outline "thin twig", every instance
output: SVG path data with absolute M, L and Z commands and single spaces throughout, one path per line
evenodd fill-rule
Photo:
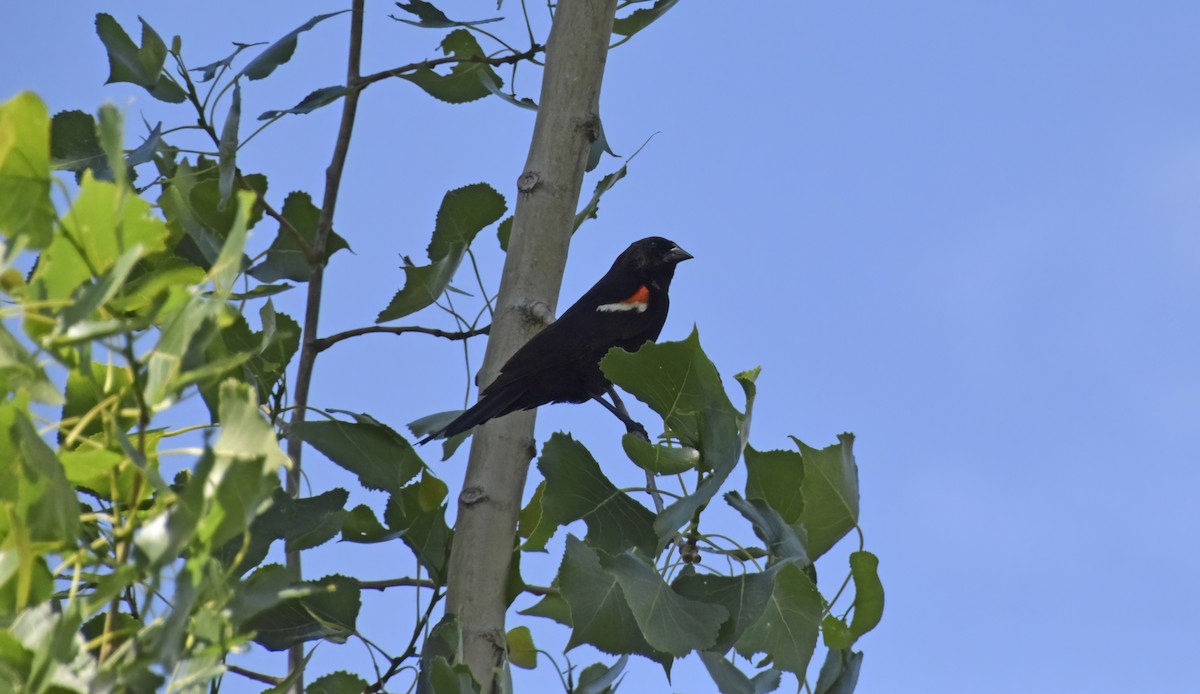
M 250 670 L 236 665 L 226 664 L 225 669 L 230 672 L 247 678 L 252 680 L 271 685 L 278 685 L 284 681 L 283 678 L 268 675 Z
M 310 275 L 307 292 L 302 344 L 296 375 L 294 408 L 290 427 L 293 431 L 303 422 L 308 408 L 309 394 L 317 353 L 312 344 L 316 338 L 320 313 L 327 243 L 332 231 L 333 221 L 340 185 L 353 131 L 360 90 L 349 89 L 343 101 L 338 133 L 330 163 L 326 171 L 326 184 L 320 213 L 309 259 Z M 352 0 L 346 84 L 351 87 L 359 81 L 363 36 L 364 0 Z M 287 473 L 286 492 L 294 498 L 300 494 L 302 440 L 297 436 L 289 434 L 287 452 L 292 464 Z M 304 651 L 302 646 L 293 646 L 289 651 L 289 673 L 304 666 Z M 296 576 L 302 576 L 300 551 L 286 552 L 286 566 Z M 299 680 L 293 690 L 303 692 L 303 685 Z
M 544 51 L 544 47 L 535 43 L 531 48 L 523 52 L 497 57 L 473 56 L 459 56 L 455 55 L 416 62 L 364 76 L 355 81 L 352 86 L 360 88 L 391 77 L 397 77 L 422 69 L 431 69 L 440 65 L 463 63 L 476 63 L 497 66 L 518 62 L 531 58 Z
M 318 353 L 323 351 L 337 343 L 350 338 L 365 334 L 378 333 L 394 334 L 419 333 L 452 340 L 465 340 L 476 336 L 488 334 L 491 325 L 480 328 L 463 331 L 448 331 L 420 326 L 369 326 L 353 329 L 325 337 L 313 340 L 311 344 L 312 349 Z
M 356 580 L 357 587 L 364 590 L 377 590 L 381 591 L 395 587 L 412 587 L 438 589 L 440 585 L 429 579 L 405 577 L 391 579 L 375 580 Z M 526 584 L 522 590 L 534 596 L 559 595 L 559 589 L 552 587 Z

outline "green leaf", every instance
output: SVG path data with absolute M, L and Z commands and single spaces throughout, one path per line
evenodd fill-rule
M 266 42 L 262 42 L 249 44 L 233 42 L 236 48 L 233 53 L 222 59 L 200 67 L 191 69 L 192 72 L 202 72 L 201 76 L 197 81 L 201 83 L 210 81 L 216 77 L 218 71 L 229 68 L 232 64 L 233 60 L 245 49 L 261 45 L 266 45 Z
M 800 567 L 793 563 L 782 563 L 775 570 L 775 582 L 772 594 L 759 618 L 742 636 L 735 646 L 739 654 L 747 658 L 758 652 L 767 654 L 776 666 L 803 678 L 815 648 L 824 601 L 811 579 Z
M 732 663 L 717 653 L 706 651 L 699 654 L 702 662 L 705 666 L 721 694 L 763 694 L 777 690 L 781 680 L 781 673 L 772 667 L 758 674 L 752 679 L 744 674 Z
M 481 691 L 468 666 L 464 663 L 458 663 L 452 666 L 445 658 L 441 656 L 434 658 L 430 672 L 430 682 L 432 689 L 432 694 L 476 694 Z
M 787 524 L 796 525 L 803 521 L 804 501 L 803 487 L 804 471 L 803 458 L 798 452 L 785 450 L 758 451 L 748 445 L 744 451 L 747 476 L 745 494 L 748 499 L 763 499 Z
M 657 650 L 649 644 L 626 600 L 616 576 L 604 570 L 598 553 L 570 534 L 558 576 L 561 595 L 570 607 L 572 630 L 567 649 L 587 643 L 608 654 L 640 654 L 669 668 L 673 659 L 670 654 Z
M 681 657 L 693 651 L 709 648 L 715 644 L 719 630 L 730 614 L 722 605 L 691 600 L 672 590 L 648 561 L 628 551 L 611 559 L 601 558 L 601 566 L 615 577 L 635 618 L 647 642 L 657 650 Z
M 587 544 L 615 555 L 633 546 L 648 555 L 653 554 L 657 541 L 652 527 L 654 516 L 650 511 L 616 488 L 602 472 L 599 465 L 584 446 L 566 434 L 554 433 L 544 446 L 537 465 L 547 481 L 542 499 L 543 521 L 548 519 L 560 526 L 582 518 L 588 526 Z
M 622 655 L 611 667 L 598 663 L 590 665 L 581 672 L 577 686 L 574 690 L 575 694 L 613 694 L 616 690 L 621 675 L 628 662 L 628 655 Z
M 421 438 L 429 434 L 439 431 L 461 414 L 464 410 L 452 410 L 435 413 L 409 422 L 407 426 L 414 437 Z M 464 432 L 442 441 L 443 454 L 441 459 L 444 461 L 449 459 L 454 453 L 470 436 L 470 432 Z
M 878 558 L 870 552 L 858 551 L 852 553 L 850 557 L 851 573 L 855 586 L 854 612 L 850 627 L 856 638 L 872 630 L 881 620 L 884 607 L 884 593 L 882 584 L 878 575 Z
M 280 468 L 290 467 L 290 461 L 280 448 L 275 432 L 258 409 L 258 401 L 249 386 L 232 381 L 222 383 L 220 394 L 220 412 L 221 432 L 213 446 L 214 456 L 212 468 L 203 477 L 197 469 L 197 476 L 203 480 L 206 507 L 197 529 L 201 540 L 214 546 L 219 546 L 247 529 L 258 514 L 262 505 L 279 486 L 278 475 Z
M 269 76 L 276 68 L 290 60 L 297 46 L 299 35 L 311 29 L 321 22 L 350 10 L 336 12 L 314 16 L 303 24 L 285 35 L 260 53 L 245 66 L 239 74 L 247 76 L 251 80 L 258 80 Z
M 68 372 L 66 383 L 66 399 L 62 412 L 62 420 L 69 421 L 83 417 L 101 402 L 110 397 L 117 396 L 109 409 L 116 415 L 115 420 L 118 428 L 125 432 L 137 422 L 136 415 L 127 413 L 123 414 L 121 410 L 136 411 L 136 397 L 132 391 L 133 379 L 129 369 L 112 364 L 104 364 L 88 360 Z M 104 431 L 104 417 L 94 417 L 92 421 L 80 430 L 80 435 L 85 438 Z M 59 432 L 59 443 L 63 441 L 65 433 Z
M 634 355 L 619 349 L 612 349 L 601 361 L 601 368 L 612 382 L 632 394 L 662 416 L 670 432 L 684 444 L 700 451 L 702 464 L 712 471 L 692 494 L 669 505 L 656 519 L 654 526 L 661 548 L 673 534 L 716 494 L 740 458 L 746 435 L 746 419 L 731 405 L 716 369 L 700 347 L 698 332 L 694 330 L 685 341 L 643 345 Z M 747 388 L 747 414 L 752 407 L 753 391 Z M 753 382 L 739 379 L 744 384 Z
M 315 448 L 336 464 L 355 474 L 365 488 L 397 494 L 414 477 L 423 470 L 424 465 L 408 441 L 390 428 L 372 419 L 366 418 L 355 423 L 337 420 L 302 422 L 292 427 L 291 433 Z
M 269 650 L 278 651 L 303 642 L 320 639 L 342 644 L 354 633 L 357 618 L 361 605 L 361 593 L 354 579 L 334 574 L 313 582 L 299 583 L 295 589 L 299 596 L 285 601 L 251 618 L 244 627 L 256 632 L 253 640 Z
M 392 531 L 383 526 L 369 507 L 365 505 L 358 505 L 347 514 L 342 524 L 342 541 L 368 544 L 394 539 L 400 536 L 401 531 Z
M 76 293 L 75 302 L 61 311 L 55 333 L 70 338 L 72 326 L 89 318 L 109 302 L 124 285 L 126 279 L 136 263 L 142 258 L 143 250 L 140 245 L 135 244 L 124 252 L 107 272 L 93 284 L 83 287 L 81 292 Z
M 274 491 L 270 507 L 255 518 L 251 525 L 248 545 L 241 536 L 233 538 L 222 549 L 220 555 L 228 563 L 240 553 L 244 556 L 234 571 L 239 576 L 264 561 L 273 541 L 280 539 L 285 540 L 285 552 L 300 551 L 321 545 L 337 536 L 347 515 L 344 507 L 349 493 L 338 487 L 313 497 L 294 499 L 279 488 Z
M 597 218 L 600 200 L 604 194 L 614 187 L 617 182 L 625 177 L 627 173 L 628 162 L 615 171 L 602 177 L 597 183 L 593 193 L 587 204 L 576 214 L 573 228 L 576 232 L 586 220 Z
M 737 492 L 729 492 L 724 495 L 727 502 L 752 523 L 755 533 L 767 546 L 772 556 L 772 561 L 796 561 L 803 567 L 809 567 L 812 563 L 805 548 L 804 539 L 793 526 L 788 525 L 773 508 L 761 499 L 744 500 Z
M 56 234 L 43 254 L 33 275 L 30 288 L 35 297 L 51 300 L 69 299 L 77 288 L 95 274 L 102 275 L 114 266 L 118 260 L 133 247 L 140 245 L 147 256 L 165 250 L 168 234 L 167 225 L 153 213 L 149 202 L 130 194 L 113 183 L 95 180 L 89 171 L 84 173 L 79 192 L 70 210 L 61 220 L 62 233 Z
M 227 298 L 232 292 L 233 286 L 244 266 L 243 262 L 244 256 L 243 252 L 248 233 L 251 211 L 257 199 L 255 193 L 248 191 L 239 191 L 237 195 L 237 211 L 227 237 L 220 253 L 209 270 L 208 277 L 213 282 L 215 295 L 221 299 Z
M 528 552 L 546 552 L 546 543 L 550 540 L 557 529 L 558 525 L 555 519 L 547 517 L 542 505 L 546 484 L 545 479 L 538 484 L 528 504 L 522 509 L 519 515 L 518 536 L 527 540 L 521 545 L 521 550 Z
M 27 351 L 23 344 L 0 323 L 0 398 L 20 389 L 27 391 L 30 397 L 39 402 L 54 404 L 63 402 L 63 397 L 56 386 L 47 376 L 35 357 Z
M 96 133 L 96 122 L 91 115 L 78 110 L 55 113 L 51 123 L 50 160 L 53 169 L 80 172 L 90 168 L 96 178 L 102 180 L 112 180 L 113 173 L 109 168 L 107 156 L 101 148 Z
M 628 38 L 644 29 L 664 14 L 676 4 L 679 0 L 656 0 L 652 6 L 636 10 L 625 17 L 616 18 L 613 23 L 613 33 Z
M 237 215 L 237 206 L 220 204 L 218 163 L 201 156 L 194 169 L 186 160 L 179 163 L 168 185 L 163 186 L 163 193 L 157 200 L 168 221 L 168 225 L 174 235 L 179 238 L 176 253 L 181 257 L 207 270 L 217 258 Z M 242 177 L 246 183 L 258 195 L 246 226 L 252 227 L 261 219 L 263 212 L 261 201 L 267 191 L 267 180 L 260 174 L 247 174 Z
M 572 625 L 571 611 L 570 607 L 564 598 L 556 594 L 548 594 L 539 601 L 528 608 L 519 611 L 519 614 L 546 618 L 568 627 Z
M 854 643 L 855 638 L 849 627 L 842 619 L 831 614 L 824 617 L 821 628 L 824 642 L 829 649 L 833 650 L 849 648 Z
M 596 122 L 597 126 L 596 138 L 592 141 L 589 151 L 588 157 L 585 164 L 585 171 L 589 172 L 595 169 L 604 153 L 607 153 L 612 156 L 618 156 L 612 150 L 607 140 L 602 121 L 598 118 Z
M 240 625 L 256 615 L 279 604 L 291 594 L 293 572 L 278 564 L 270 564 L 258 568 L 249 576 L 242 580 L 236 582 L 233 596 L 226 607 L 231 622 L 235 625 Z
M 682 575 L 673 583 L 673 587 L 680 595 L 696 601 L 722 605 L 730 617 L 722 624 L 715 643 L 709 650 L 719 653 L 727 652 L 751 625 L 757 622 L 773 592 L 775 571 L 730 576 L 691 573 Z
M 395 2 L 396 6 L 402 10 L 418 17 L 419 21 L 414 21 L 397 17 L 393 15 L 388 15 L 394 20 L 414 26 L 426 28 L 445 28 L 483 24 L 501 21 L 502 17 L 491 18 L 482 20 L 466 21 L 457 21 L 449 19 L 443 12 L 425 0 L 411 0 L 407 2 Z
M 142 26 L 142 46 L 137 46 L 116 20 L 110 15 L 101 13 L 96 15 L 96 30 L 107 51 L 110 71 L 106 84 L 122 82 L 133 83 L 146 89 L 155 98 L 172 103 L 182 103 L 186 98 L 186 92 L 176 83 L 164 77 L 163 68 L 168 52 L 162 39 L 144 19 L 140 19 Z
M 804 466 L 802 493 L 804 500 L 802 523 L 807 532 L 807 546 L 810 556 L 814 561 L 827 551 L 857 524 L 859 509 L 858 474 L 852 449 L 854 437 L 849 433 L 838 436 L 840 443 L 818 450 L 810 447 L 792 436 L 803 458 Z
M 497 79 L 495 73 L 484 71 L 475 71 L 477 76 L 489 92 L 507 102 L 520 108 L 537 112 L 538 106 L 531 98 L 526 97 L 516 98 L 515 93 L 511 94 L 506 92 L 501 89 L 503 85 Z
M 493 85 L 504 83 L 489 66 L 480 62 L 471 62 L 471 59 L 482 59 L 487 56 L 469 30 L 459 28 L 447 35 L 440 45 L 444 55 L 458 57 L 460 62 L 455 63 L 448 74 L 440 74 L 429 68 L 420 68 L 411 73 L 399 76 L 418 86 L 432 96 L 444 102 L 456 104 L 474 101 L 488 96 L 490 91 L 478 74 L 484 72 L 489 73 L 486 77 Z
M 519 668 L 531 670 L 537 668 L 537 651 L 529 628 L 525 626 L 519 626 L 507 631 L 506 638 L 508 659 L 511 664 Z
M 235 83 L 229 108 L 222 129 L 218 144 L 219 162 L 219 170 L 218 185 L 220 194 L 221 206 L 225 205 L 233 191 L 234 180 L 237 169 L 236 160 L 239 141 L 238 131 L 240 126 L 241 108 L 241 102 L 240 83 Z
M 286 114 L 306 114 L 337 101 L 347 93 L 347 88 L 341 84 L 322 88 L 312 91 L 292 108 L 283 110 L 272 110 L 264 112 L 258 117 L 259 121 L 274 119 Z
M 127 166 L 132 167 L 152 161 L 158 149 L 162 144 L 162 124 L 160 121 L 151 131 L 141 145 L 129 152 L 126 158 L 126 162 Z
M 0 403 L 0 430 L 5 438 L 11 437 L 12 453 L 3 457 L 11 461 L 4 464 L 5 470 L 0 471 L 0 481 L 6 481 L 6 489 L 0 493 L 0 502 L 9 501 L 15 504 L 17 518 L 28 530 L 31 541 L 54 543 L 59 546 L 70 546 L 77 540 L 80 508 L 73 489 L 68 482 L 62 465 L 50 448 L 41 439 L 26 412 L 22 411 L 15 402 Z
M 862 652 L 856 652 L 848 650 L 834 650 L 830 649 L 820 671 L 814 690 L 814 694 L 853 694 L 856 687 L 863 656 Z
M 32 92 L 22 92 L 0 106 L 0 232 L 12 239 L 21 239 L 31 248 L 38 249 L 46 247 L 51 241 L 51 226 L 56 214 L 50 199 L 50 118 L 45 104 Z
M 311 268 L 304 249 L 292 231 L 281 225 L 263 261 L 249 270 L 250 275 L 262 282 L 273 282 L 284 279 L 307 283 L 311 274 Z M 315 241 L 320 214 L 320 209 L 314 205 L 308 193 L 294 191 L 286 197 L 281 214 L 311 249 Z M 345 239 L 331 230 L 326 242 L 326 261 L 339 250 L 350 249 Z
M 622 438 L 622 446 L 630 460 L 643 469 L 658 475 L 673 475 L 694 469 L 700 457 L 696 449 L 688 447 L 677 447 L 654 445 L 636 435 L 626 433 Z
M 100 147 L 105 154 L 107 162 L 107 168 L 112 174 L 112 180 L 122 194 L 126 191 L 127 183 L 130 179 L 130 172 L 125 162 L 123 146 L 124 130 L 124 120 L 122 112 L 112 104 L 105 104 L 100 107 L 98 114 L 97 134 Z
M 360 694 L 369 688 L 369 683 L 356 675 L 343 671 L 339 671 L 319 677 L 304 688 L 308 694 Z
M 438 212 L 434 232 L 427 250 L 431 265 L 405 267 L 406 283 L 376 319 L 379 323 L 399 318 L 429 306 L 446 290 L 475 236 L 484 228 L 502 217 L 507 208 L 503 196 L 486 183 L 477 183 L 450 191 L 445 195 Z
M 422 485 L 418 483 L 404 488 L 390 497 L 383 517 L 390 530 L 396 533 L 413 552 L 435 582 L 444 585 L 453 534 L 444 518 L 446 505 L 427 511 L 422 508 Z
M 507 252 L 509 241 L 514 220 L 514 216 L 510 215 L 502 220 L 498 226 L 497 231 L 497 236 L 499 244 L 502 250 Z

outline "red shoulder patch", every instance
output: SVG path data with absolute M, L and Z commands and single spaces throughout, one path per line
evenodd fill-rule
M 619 303 L 628 304 L 643 304 L 648 302 L 649 296 L 649 289 L 643 285 L 638 288 L 631 296 Z

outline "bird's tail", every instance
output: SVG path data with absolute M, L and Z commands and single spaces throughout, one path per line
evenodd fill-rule
M 431 433 L 417 443 L 423 445 L 435 439 L 449 438 L 469 430 L 492 419 L 509 413 L 517 409 L 516 403 L 525 390 L 518 388 L 509 388 L 496 392 L 486 393 L 479 401 L 441 429 Z

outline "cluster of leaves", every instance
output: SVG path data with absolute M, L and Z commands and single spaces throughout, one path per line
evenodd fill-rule
M 90 167 L 82 173 L 72 204 L 60 216 L 51 203 L 51 119 L 42 101 L 25 92 L 0 107 L 0 198 L 6 201 L 0 221 L 7 240 L 3 254 L 4 289 L 11 301 L 0 327 L 0 371 L 4 399 L 0 409 L 0 688 L 23 691 L 87 691 L 96 686 L 148 691 L 169 679 L 181 689 L 205 684 L 223 671 L 224 654 L 252 639 L 254 619 L 290 601 L 320 598 L 325 588 L 300 586 L 279 566 L 265 566 L 247 581 L 235 567 L 244 562 L 289 459 L 280 450 L 272 423 L 260 412 L 261 394 L 274 391 L 299 340 L 295 324 L 265 303 L 262 331 L 250 331 L 232 298 L 255 205 L 254 194 L 239 192 L 224 213 L 211 204 L 201 224 L 221 241 L 209 263 L 178 254 L 182 232 L 152 213 L 152 206 L 129 187 L 119 113 L 103 108 L 95 132 L 113 181 L 98 180 Z M 203 423 L 197 446 L 175 450 L 167 446 L 189 432 L 158 423 L 180 399 L 199 389 L 218 426 Z M 170 482 L 164 478 L 162 457 L 184 455 L 194 461 Z M 37 252 L 37 264 L 26 280 L 15 268 L 25 251 Z
M 747 445 L 758 370 L 734 375 L 746 395 L 745 413 L 737 410 L 726 395 L 717 371 L 701 349 L 697 332 L 685 340 L 645 346 L 634 355 L 614 349 L 601 364 L 607 376 L 662 416 L 665 433 L 657 444 L 626 433 L 623 442 L 629 460 L 654 479 L 695 478 L 695 484 L 656 514 L 610 481 L 586 447 L 566 434 L 556 434 L 544 445 L 537 465 L 545 478 L 521 516 L 522 551 L 542 551 L 558 527 L 582 519 L 588 528 L 584 539 L 569 535 L 553 593 L 522 613 L 551 619 L 572 628 L 568 648 L 587 643 L 611 654 L 638 654 L 660 663 L 669 675 L 673 660 L 697 652 L 722 693 L 772 691 L 785 670 L 804 680 L 821 632 L 828 651 L 815 691 L 852 692 L 862 654 L 851 649 L 858 638 L 879 623 L 884 599 L 874 556 L 862 549 L 852 554 L 849 578 L 855 585 L 855 598 L 839 617 L 817 588 L 814 561 L 858 525 L 858 481 L 850 434 L 836 444 L 818 451 L 796 440 L 797 450 L 758 451 Z M 733 545 L 724 526 L 710 534 L 701 531 L 703 512 L 743 459 L 749 476 L 744 493 L 726 492 L 723 500 L 749 522 L 762 547 Z M 746 658 L 764 653 L 758 673 L 748 676 L 725 657 L 731 650 Z M 702 560 L 701 554 L 720 557 L 716 566 Z
M 0 335 L 0 689 L 83 692 L 95 687 L 199 691 L 228 671 L 227 654 L 251 642 L 272 650 L 355 637 L 364 582 L 335 573 L 310 581 L 267 559 L 273 546 L 301 553 L 333 539 L 366 545 L 399 540 L 413 554 L 422 575 L 394 583 L 433 590 L 404 653 L 382 653 L 387 665 L 373 684 L 349 673 L 333 673 L 309 685 L 331 693 L 379 689 L 421 651 L 420 637 L 443 593 L 453 531 L 445 521 L 447 489 L 399 432 L 363 413 L 334 413 L 287 428 L 290 373 L 303 328 L 272 303 L 349 244 L 331 230 L 315 258 L 321 211 L 307 192 L 292 192 L 272 207 L 266 177 L 240 168 L 241 126 L 241 84 L 267 77 L 294 54 L 301 35 L 341 12 L 315 16 L 234 68 L 249 43 L 208 65 L 188 70 L 178 36 L 169 45 L 143 19 L 139 44 L 110 15 L 97 15 L 96 28 L 109 56 L 109 81 L 137 84 L 158 100 L 191 108 L 197 125 L 169 130 L 155 124 L 139 146 L 126 150 L 118 111 L 49 113 L 37 96 L 22 93 L 0 107 L 0 286 L 7 298 Z M 610 378 L 663 416 L 665 439 L 653 444 L 629 435 L 622 441 L 630 460 L 654 478 L 694 476 L 695 484 L 656 513 L 613 484 L 581 443 L 559 434 L 547 441 L 537 464 L 545 478 L 522 514 L 521 539 L 509 585 L 510 601 L 526 589 L 546 597 L 527 611 L 571 627 L 570 648 L 586 642 L 621 658 L 569 675 L 568 690 L 595 693 L 615 690 L 629 654 L 647 656 L 669 671 L 673 659 L 698 652 L 723 693 L 770 691 L 785 670 L 804 678 L 820 632 L 830 650 L 816 686 L 819 692 L 852 691 L 861 656 L 851 648 L 879 620 L 883 600 L 873 556 L 861 550 L 850 557 L 855 599 L 839 616 L 816 589 L 814 561 L 858 524 L 857 478 L 849 436 L 831 448 L 757 452 L 747 445 L 756 371 L 737 375 L 746 397 L 745 413 L 734 408 L 695 336 L 684 341 L 611 354 L 603 365 Z M 291 108 L 261 114 L 265 123 L 320 108 L 385 77 L 403 78 L 449 104 L 497 96 L 525 108 L 536 104 L 507 91 L 493 68 L 533 58 L 540 46 L 486 55 L 475 37 L 490 20 L 456 21 L 422 0 L 396 4 L 415 26 L 447 30 L 441 57 L 364 77 L 359 84 L 318 88 Z M 450 191 L 441 204 L 423 265 L 404 259 L 405 283 L 377 317 L 385 323 L 437 305 L 451 310 L 466 334 L 477 334 L 486 306 L 471 320 L 453 310 L 454 279 L 479 233 L 494 224 L 503 247 L 511 222 L 503 196 L 482 182 Z M 365 504 L 348 509 L 346 488 L 294 499 L 280 490 L 279 474 L 291 464 L 278 445 L 284 433 L 303 441 L 352 474 L 362 487 L 387 496 L 381 512 Z M 750 477 L 744 495 L 728 491 L 724 500 L 748 520 L 764 547 L 741 547 L 700 530 L 702 514 L 743 459 Z M 457 657 L 452 620 L 435 628 L 422 657 L 424 683 L 437 693 L 477 690 Z M 520 552 L 543 551 L 557 529 L 581 518 L 589 529 L 583 540 L 570 535 L 558 576 L 550 588 L 527 587 L 519 572 Z M 676 0 L 658 0 L 618 19 L 613 33 L 627 40 L 670 9 Z M 520 627 L 508 634 L 511 664 L 536 666 L 532 634 Z M 626 174 L 624 165 L 599 181 L 574 226 L 595 217 L 600 197 Z M 214 150 L 188 158 L 171 134 L 198 135 Z M 273 221 L 270 247 L 250 258 L 245 239 Z M 745 675 L 725 656 L 765 654 L 754 677 Z M 408 425 L 416 436 L 439 427 L 454 412 L 431 415 Z M 721 574 L 700 561 L 701 551 L 747 568 Z M 283 692 L 302 672 L 274 678 L 248 672 Z M 57 181 L 54 170 L 74 172 L 76 188 Z M 589 165 L 593 167 L 608 144 L 600 137 Z M 51 201 L 56 189 L 69 198 L 60 208 Z M 190 426 L 167 424 L 207 414 Z M 256 306 L 257 330 L 245 317 Z

